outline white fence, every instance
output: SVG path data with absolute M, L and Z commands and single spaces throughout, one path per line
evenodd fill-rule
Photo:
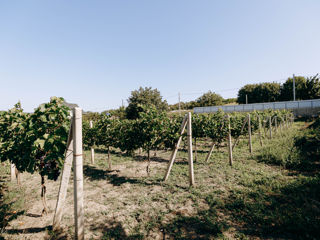
M 310 100 L 292 101 L 278 102 L 260 103 L 248 104 L 234 105 L 216 106 L 202 107 L 198 107 L 194 108 L 194 113 L 207 113 L 216 112 L 220 109 L 221 109 L 225 112 L 247 112 L 256 110 L 275 109 L 273 110 L 280 109 L 289 109 L 293 110 L 298 109 L 309 109 L 320 108 L 320 99 L 316 99 L 314 100 Z

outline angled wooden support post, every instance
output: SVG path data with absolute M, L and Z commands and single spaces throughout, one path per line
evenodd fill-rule
M 53 230 L 56 230 L 60 228 L 61 221 L 63 212 L 65 199 L 66 199 L 67 191 L 68 186 L 71 173 L 71 169 L 73 160 L 73 133 L 72 128 L 73 130 L 72 123 L 70 129 L 67 143 L 66 156 L 62 173 L 61 179 L 56 206 L 56 208 L 53 221 Z
M 232 147 L 232 149 L 233 151 L 235 147 L 238 143 L 240 138 L 240 136 L 242 133 L 244 129 L 244 128 L 248 121 L 248 117 L 246 117 L 244 122 L 241 128 L 240 135 L 236 138 L 235 142 Z
M 213 142 L 209 151 L 209 153 L 208 153 L 205 161 L 208 162 L 211 156 L 213 151 L 216 144 Z
M 252 153 L 252 142 L 251 127 L 251 121 L 250 114 L 248 114 L 248 127 L 249 141 L 249 152 Z
M 232 145 L 231 130 L 230 116 L 228 115 L 227 114 L 228 128 L 228 147 L 229 159 L 229 163 L 231 167 L 233 163 L 232 149 Z
M 74 126 L 73 133 L 73 147 L 74 155 L 73 153 L 74 162 L 73 160 L 74 178 L 74 207 L 75 229 L 75 238 L 78 240 L 84 240 L 84 214 L 83 191 L 83 162 L 82 139 L 82 109 L 77 107 L 74 109 L 73 128 Z
M 180 142 L 181 144 L 182 136 L 183 132 L 184 132 L 187 125 L 188 115 L 186 114 L 183 120 L 179 134 L 180 135 L 176 145 L 171 155 L 169 163 L 167 167 L 166 173 L 164 179 L 165 182 L 168 178 L 172 168 L 174 162 L 176 157 L 177 152 L 179 148 Z
M 193 161 L 192 141 L 192 125 L 191 114 L 189 111 L 188 116 L 187 132 L 188 142 L 188 153 L 189 171 L 189 180 L 190 186 L 194 185 L 195 183 L 194 178 Z
M 91 163 L 94 164 L 95 162 L 95 156 L 94 149 L 95 148 L 91 147 Z M 93 127 L 93 122 L 94 121 L 90 120 L 90 129 L 94 128 Z

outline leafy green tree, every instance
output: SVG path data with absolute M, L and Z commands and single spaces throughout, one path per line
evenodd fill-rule
M 318 73 L 317 75 L 309 77 L 306 80 L 306 93 L 308 98 L 306 99 L 319 99 L 320 97 L 320 81 Z
M 157 110 L 164 111 L 168 109 L 168 105 L 166 101 L 165 100 L 163 101 L 159 91 L 157 89 L 153 89 L 150 87 L 146 87 L 144 88 L 140 87 L 139 90 L 132 91 L 130 96 L 128 100 L 128 106 L 126 109 L 126 115 L 128 119 L 136 119 L 139 117 L 139 113 L 144 111 L 146 109 L 145 106 L 148 107 L 155 107 Z
M 240 104 L 245 104 L 246 102 L 246 94 L 248 99 L 248 103 L 252 103 L 271 102 L 278 101 L 280 98 L 280 89 L 281 85 L 278 83 L 274 82 L 272 83 L 248 84 L 243 87 L 238 91 L 238 95 L 237 102 Z
M 305 77 L 301 76 L 295 76 L 295 88 L 296 100 L 302 100 L 309 99 L 308 93 L 307 90 L 307 81 Z M 288 78 L 285 83 L 281 86 L 281 95 L 280 99 L 283 101 L 292 101 L 293 99 L 293 78 Z
M 208 91 L 208 92 L 199 97 L 196 101 L 198 107 L 213 106 L 222 105 L 224 100 L 220 95 L 210 91 Z

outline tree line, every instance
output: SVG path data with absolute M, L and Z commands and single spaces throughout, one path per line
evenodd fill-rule
M 162 111 L 172 111 L 180 109 L 183 110 L 190 110 L 195 107 L 214 106 L 236 103 L 242 104 L 249 103 L 257 103 L 281 101 L 288 101 L 293 100 L 293 78 L 289 77 L 285 83 L 281 84 L 276 82 L 268 83 L 269 82 L 254 84 L 248 84 L 242 87 L 238 92 L 237 98 L 224 99 L 221 95 L 211 91 L 205 93 L 195 100 L 187 102 L 182 102 L 169 105 L 166 100 L 163 99 L 158 89 L 153 89 L 150 87 L 141 87 L 137 90 L 132 91 L 130 96 L 128 99 L 128 107 L 123 106 L 118 109 L 104 111 L 103 113 L 114 115 L 121 119 L 135 119 L 139 118 L 139 113 L 143 111 L 147 108 L 152 107 Z M 320 98 L 320 81 L 318 74 L 310 77 L 298 76 L 295 77 L 295 86 L 296 100 L 316 99 Z M 88 112 L 86 118 L 90 119 L 95 119 L 98 113 Z
M 238 95 L 237 102 L 240 104 L 245 104 L 247 99 L 249 104 L 250 103 L 275 102 L 276 101 L 293 101 L 293 77 L 287 79 L 285 83 L 281 84 L 276 82 L 270 83 L 248 84 L 244 86 L 239 90 Z M 309 77 L 297 76 L 295 78 L 295 88 L 296 100 L 301 100 L 316 99 L 320 98 L 320 81 L 318 73 L 317 75 Z

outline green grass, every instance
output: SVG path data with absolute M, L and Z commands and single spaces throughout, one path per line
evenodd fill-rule
M 171 173 L 167 182 L 162 182 L 170 152 L 158 151 L 157 157 L 151 159 L 151 175 L 147 178 L 146 169 L 146 153 L 132 157 L 115 150 L 111 152 L 112 170 L 108 170 L 107 155 L 105 149 L 96 149 L 95 165 L 90 163 L 90 151 L 85 151 L 84 176 L 89 188 L 98 190 L 97 194 L 86 198 L 100 206 L 108 206 L 101 212 L 86 212 L 86 217 L 94 220 L 86 225 L 86 231 L 92 232 L 94 236 L 100 231 L 103 235 L 102 239 L 262 239 L 317 239 L 320 234 L 320 180 L 318 168 L 318 153 L 316 133 L 305 127 L 304 123 L 299 122 L 286 132 L 274 134 L 272 141 L 264 137 L 261 147 L 257 135 L 253 135 L 253 153 L 249 154 L 247 137 L 243 137 L 233 152 L 234 160 L 233 167 L 229 166 L 226 146 L 214 150 L 209 163 L 204 162 L 210 146 L 205 140 L 198 140 L 198 160 L 194 164 L 196 186 L 189 187 L 187 153 L 183 150 L 179 151 Z M 14 189 L 11 197 L 5 188 L 6 203 L 10 203 L 11 210 L 20 208 L 24 205 L 14 200 L 20 193 Z M 52 240 L 60 234 L 48 230 Z M 10 168 L 1 167 L 0 171 L 8 170 Z
M 307 176 L 289 168 L 301 164 L 301 153 L 295 145 L 298 137 L 304 136 L 303 123 L 296 123 L 294 127 L 281 133 L 274 134 L 272 141 L 264 137 L 264 146 L 260 146 L 258 136 L 254 135 L 253 154 L 248 153 L 248 140 L 243 138 L 233 152 L 234 163 L 231 168 L 228 163 L 228 154 L 225 146 L 214 151 L 208 164 L 204 162 L 209 146 L 205 141 L 198 141 L 198 160 L 194 165 L 196 186 L 189 187 L 188 176 L 187 151 L 179 151 L 176 162 L 166 183 L 162 183 L 166 162 L 162 167 L 151 165 L 152 172 L 150 177 L 143 176 L 129 177 L 113 173 L 107 171 L 107 164 L 106 155 L 102 150 L 97 155 L 95 167 L 90 164 L 86 165 L 88 177 L 93 181 L 105 180 L 118 187 L 124 184 L 130 184 L 131 195 L 125 199 L 126 204 L 137 206 L 135 210 L 127 214 L 127 222 L 119 222 L 105 234 L 105 239 L 152 239 L 152 232 L 157 232 L 164 237 L 169 237 L 173 239 L 240 239 L 259 238 L 263 239 L 276 238 L 311 239 L 316 238 L 320 233 L 318 229 L 320 225 L 319 218 L 319 179 L 318 175 Z M 144 156 L 129 157 L 114 150 L 112 157 L 113 166 L 125 165 L 130 168 L 135 168 L 144 163 Z M 152 162 L 158 162 L 169 158 L 170 152 L 159 154 Z M 161 186 L 161 192 L 152 193 L 152 189 L 156 186 Z M 122 204 L 114 202 L 115 210 L 123 208 Z M 166 207 L 157 208 L 150 207 L 154 202 Z M 87 162 L 89 162 L 89 152 L 86 153 Z M 188 210 L 184 211 L 183 206 L 187 206 Z
M 10 166 L 8 162 L 2 162 L 0 168 L 0 239 L 5 239 L 1 236 L 5 231 L 5 227 L 14 219 L 25 212 L 24 209 L 25 198 L 24 193 L 24 188 L 21 186 L 17 186 L 17 184 L 9 182 Z

